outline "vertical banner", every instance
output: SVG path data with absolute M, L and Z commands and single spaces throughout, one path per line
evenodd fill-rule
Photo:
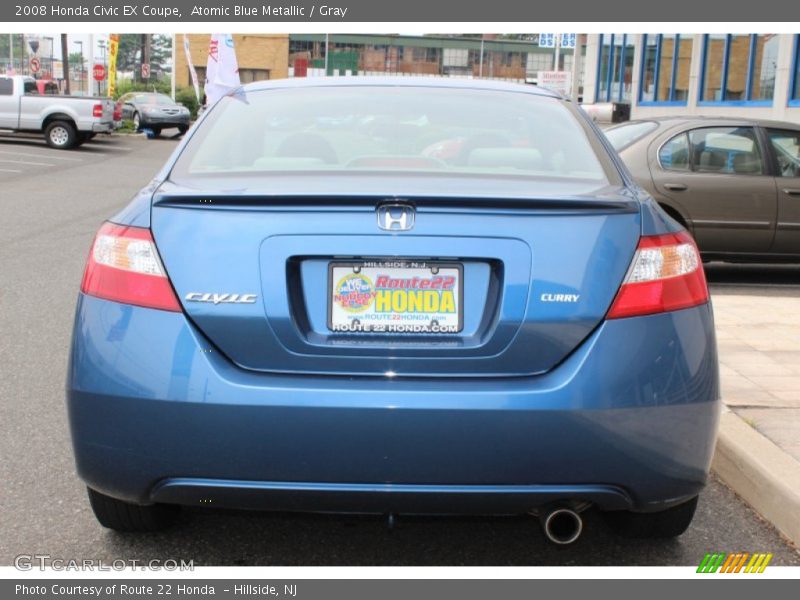
M 186 60 L 189 70 L 192 82 L 198 102 L 201 102 L 198 76 L 194 65 L 191 56 L 189 40 L 187 34 L 183 33 L 183 44 Z M 172 78 L 176 77 L 175 72 Z
M 212 105 L 223 96 L 240 85 L 237 60 L 235 53 L 233 38 L 231 34 L 212 34 L 209 46 L 205 91 L 208 106 Z
M 119 43 L 119 34 L 110 34 L 109 39 L 109 54 L 108 77 L 108 96 L 114 98 L 116 87 L 117 62 Z

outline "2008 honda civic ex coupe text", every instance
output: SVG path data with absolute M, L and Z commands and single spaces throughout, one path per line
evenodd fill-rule
M 690 236 L 637 187 L 603 136 L 572 101 L 531 86 L 474 80 L 335 78 L 254 83 L 230 93 L 206 112 L 155 179 L 98 231 L 90 252 L 78 302 L 67 387 L 68 407 L 77 465 L 99 523 L 117 530 L 150 530 L 169 524 L 179 505 L 388 514 L 538 514 L 551 541 L 568 544 L 582 533 L 582 511 L 594 505 L 622 534 L 673 537 L 687 529 L 708 474 L 719 415 L 718 367 L 711 306 L 698 250 Z

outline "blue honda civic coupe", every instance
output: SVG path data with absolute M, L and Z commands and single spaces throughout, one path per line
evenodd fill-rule
M 532 86 L 475 80 L 396 78 L 322 78 L 250 84 L 230 94 L 205 113 L 157 176 L 96 233 L 82 280 L 71 348 L 67 402 L 78 473 L 86 483 L 92 508 L 101 525 L 121 531 L 153 530 L 169 525 L 182 505 L 278 510 L 398 514 L 531 514 L 540 518 L 547 538 L 562 545 L 577 540 L 583 528 L 582 511 L 595 506 L 622 535 L 676 537 L 688 528 L 709 472 L 719 415 L 718 366 L 711 305 L 700 258 L 693 239 L 637 186 L 603 136 L 573 101 Z

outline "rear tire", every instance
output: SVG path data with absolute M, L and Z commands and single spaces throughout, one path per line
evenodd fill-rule
M 75 146 L 78 141 L 78 134 L 74 126 L 70 123 L 66 121 L 53 121 L 46 126 L 44 134 L 47 143 L 51 148 L 60 149 L 69 149 Z
M 140 505 L 127 502 L 104 495 L 90 488 L 87 488 L 90 504 L 96 518 L 101 525 L 107 528 L 122 532 L 150 532 L 165 529 L 174 523 L 179 512 L 179 506 L 162 504 Z
M 132 122 L 134 131 L 138 132 L 142 128 L 141 124 L 141 120 L 140 116 L 138 112 L 135 112 L 132 117 Z
M 605 520 L 615 532 L 623 537 L 636 538 L 671 538 L 679 536 L 687 530 L 694 516 L 698 501 L 697 496 L 684 503 L 659 512 L 651 513 L 638 513 L 627 511 L 613 511 L 604 513 Z
M 183 126 L 179 126 L 178 129 L 180 135 L 183 135 L 188 131 L 189 127 L 185 125 Z

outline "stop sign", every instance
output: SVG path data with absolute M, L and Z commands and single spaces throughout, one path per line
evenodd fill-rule
M 93 67 L 93 77 L 95 81 L 101 81 L 105 79 L 106 75 L 106 70 L 103 64 L 95 64 Z

